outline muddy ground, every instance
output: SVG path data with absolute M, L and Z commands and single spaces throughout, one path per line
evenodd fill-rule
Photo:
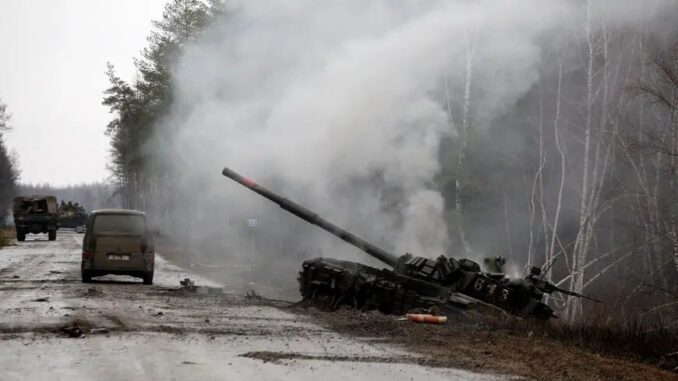
M 187 380 L 269 379 L 274 380 L 329 380 L 367 379 L 374 381 L 423 379 L 430 380 L 503 380 L 519 378 L 545 380 L 677 380 L 678 375 L 641 361 L 630 351 L 596 351 L 544 336 L 540 330 L 516 329 L 479 316 L 452 316 L 447 324 L 440 326 L 415 324 L 377 313 L 342 310 L 330 313 L 296 304 L 246 295 L 235 284 L 216 293 L 195 293 L 180 289 L 179 280 L 189 277 L 198 285 L 219 288 L 227 282 L 215 283 L 184 262 L 180 267 L 165 259 L 161 251 L 157 258 L 155 283 L 148 287 L 132 277 L 105 276 L 90 284 L 81 283 L 79 266 L 82 235 L 61 231 L 56 242 L 48 241 L 46 236 L 30 236 L 26 242 L 16 243 L 0 250 L 0 380 L 7 380 Z M 258 288 L 253 288 L 266 297 L 272 284 Z
M 423 355 L 426 359 L 423 363 L 432 366 L 453 367 L 473 370 L 477 372 L 500 373 L 518 375 L 531 379 L 546 380 L 678 380 L 678 373 L 660 369 L 659 367 L 638 362 L 631 353 L 624 355 L 606 355 L 538 334 L 534 331 L 497 328 L 503 324 L 478 316 L 454 316 L 444 325 L 418 324 L 400 320 L 396 317 L 383 315 L 377 312 L 362 312 L 344 309 L 330 313 L 313 308 L 294 307 L 335 331 L 358 337 L 371 337 L 402 346 L 415 353 Z
M 666 353 L 677 352 L 669 357 L 647 359 L 626 348 L 611 348 L 605 342 L 598 345 L 579 345 L 575 341 L 549 337 L 548 328 L 537 326 L 531 328 L 529 324 L 473 314 L 451 316 L 448 323 L 440 326 L 415 324 L 375 312 L 363 312 L 346 309 L 330 312 L 311 307 L 281 303 L 278 307 L 306 316 L 331 330 L 353 337 L 365 338 L 395 345 L 420 356 L 413 360 L 419 364 L 434 367 L 460 368 L 488 374 L 510 374 L 538 380 L 678 380 L 678 348 L 670 349 Z M 271 285 L 251 284 L 250 286 L 263 295 L 277 297 L 279 293 L 271 289 Z M 213 279 L 220 279 L 219 270 L 196 267 L 197 271 Z M 279 357 L 274 353 L 260 353 L 256 355 L 274 361 Z M 190 261 L 186 257 L 177 260 L 186 261 L 186 266 L 190 266 Z

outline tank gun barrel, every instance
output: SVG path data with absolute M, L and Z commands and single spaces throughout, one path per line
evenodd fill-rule
M 252 180 L 239 174 L 228 168 L 224 168 L 222 174 L 277 204 L 283 209 L 306 221 L 323 229 L 358 248 L 370 255 L 392 267 L 396 266 L 399 258 L 393 254 L 386 251 L 341 228 L 322 218 L 315 213 L 288 199 L 276 194 Z

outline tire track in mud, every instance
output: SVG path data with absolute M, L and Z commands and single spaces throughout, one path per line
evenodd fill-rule
M 258 351 L 252 351 L 240 355 L 240 356 L 260 360 L 264 362 L 281 363 L 291 360 L 311 360 L 322 361 L 345 362 L 378 363 L 401 364 L 412 364 L 429 366 L 434 367 L 445 367 L 445 363 L 420 356 L 361 356 L 339 355 L 317 355 L 304 353 L 292 352 Z

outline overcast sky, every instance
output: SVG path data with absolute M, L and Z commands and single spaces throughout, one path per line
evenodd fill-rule
M 105 180 L 108 176 L 106 165 L 109 155 L 109 142 L 103 131 L 111 117 L 106 108 L 101 105 L 103 94 L 108 85 L 104 72 L 107 60 L 115 65 L 120 76 L 128 80 L 133 79 L 135 74 L 133 60 L 146 45 L 146 37 L 151 29 L 151 20 L 160 19 L 166 0 L 0 0 L 0 97 L 12 114 L 13 131 L 4 135 L 9 149 L 18 155 L 22 182 L 62 185 Z

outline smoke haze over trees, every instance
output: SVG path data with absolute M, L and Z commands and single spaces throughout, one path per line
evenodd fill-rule
M 133 83 L 124 82 L 108 67 L 111 85 L 103 100 L 114 116 L 106 132 L 112 137 L 112 171 L 125 206 L 147 210 L 161 228 L 195 244 L 205 261 L 223 262 L 245 258 L 292 285 L 301 258 L 320 255 L 370 262 L 365 256 L 227 181 L 219 173 L 224 164 L 253 178 L 386 249 L 431 257 L 443 254 L 458 257 L 508 256 L 518 275 L 531 265 L 551 269 L 545 277 L 554 284 L 607 301 L 599 312 L 575 298 L 553 298 L 548 302 L 569 320 L 579 320 L 585 311 L 626 320 L 658 321 L 678 325 L 678 208 L 676 204 L 678 139 L 678 4 L 672 1 L 444 1 L 425 2 L 353 1 L 331 4 L 312 1 L 272 2 L 174 0 L 169 2 L 137 64 L 140 73 Z M 256 217 L 255 228 L 245 222 Z

